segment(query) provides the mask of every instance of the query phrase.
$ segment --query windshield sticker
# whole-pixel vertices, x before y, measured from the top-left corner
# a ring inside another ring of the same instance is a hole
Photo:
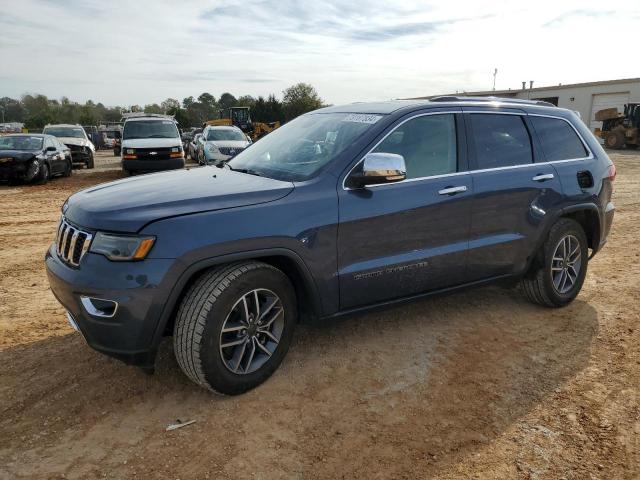
[[[349,114],[341,121],[346,122],[361,123],[370,124],[374,124],[383,117],[379,115],[369,114]]]

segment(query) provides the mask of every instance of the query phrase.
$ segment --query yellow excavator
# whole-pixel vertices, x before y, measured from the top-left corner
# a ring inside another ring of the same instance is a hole
[[[220,118],[204,122],[203,127],[210,126],[235,126],[241,129],[245,134],[250,136],[253,141],[255,141],[280,127],[280,122],[262,123],[264,122],[253,122],[250,113],[250,107],[230,107],[219,112]]]

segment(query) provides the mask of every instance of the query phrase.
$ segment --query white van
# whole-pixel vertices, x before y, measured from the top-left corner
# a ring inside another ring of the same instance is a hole
[[[122,168],[125,174],[132,174],[138,172],[145,172],[176,169],[181,169],[186,164],[180,134],[176,123],[173,117],[162,115],[141,113],[127,116],[123,127],[121,151]]]

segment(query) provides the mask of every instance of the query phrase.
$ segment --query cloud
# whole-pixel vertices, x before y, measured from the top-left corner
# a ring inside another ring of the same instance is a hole
[[[208,92],[218,96],[226,90],[238,95],[278,95],[287,87],[302,80],[313,84],[326,101],[333,104],[486,89],[491,87],[493,68],[498,67],[497,88],[519,87],[521,80],[535,80],[536,85],[553,84],[637,76],[633,63],[626,61],[623,50],[612,52],[606,41],[591,41],[595,32],[634,32],[640,11],[637,0],[618,0],[615,10],[605,9],[597,0],[540,0],[534,3],[460,0],[445,3],[434,0],[371,0],[365,3],[348,0],[316,0],[310,3],[296,0],[186,0],[177,4],[171,0],[20,0],[0,14],[0,57],[3,63],[0,94],[17,97],[28,90],[54,97],[67,96],[80,102],[90,98],[111,105],[146,104]],[[609,58],[606,74],[594,68],[593,58]]]

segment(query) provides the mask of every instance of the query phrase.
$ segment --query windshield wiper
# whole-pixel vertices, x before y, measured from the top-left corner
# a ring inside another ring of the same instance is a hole
[[[256,171],[251,169],[235,168],[231,166],[227,163],[226,163],[222,166],[227,166],[230,170],[238,172],[252,175],[257,176],[263,176],[262,174]]]

